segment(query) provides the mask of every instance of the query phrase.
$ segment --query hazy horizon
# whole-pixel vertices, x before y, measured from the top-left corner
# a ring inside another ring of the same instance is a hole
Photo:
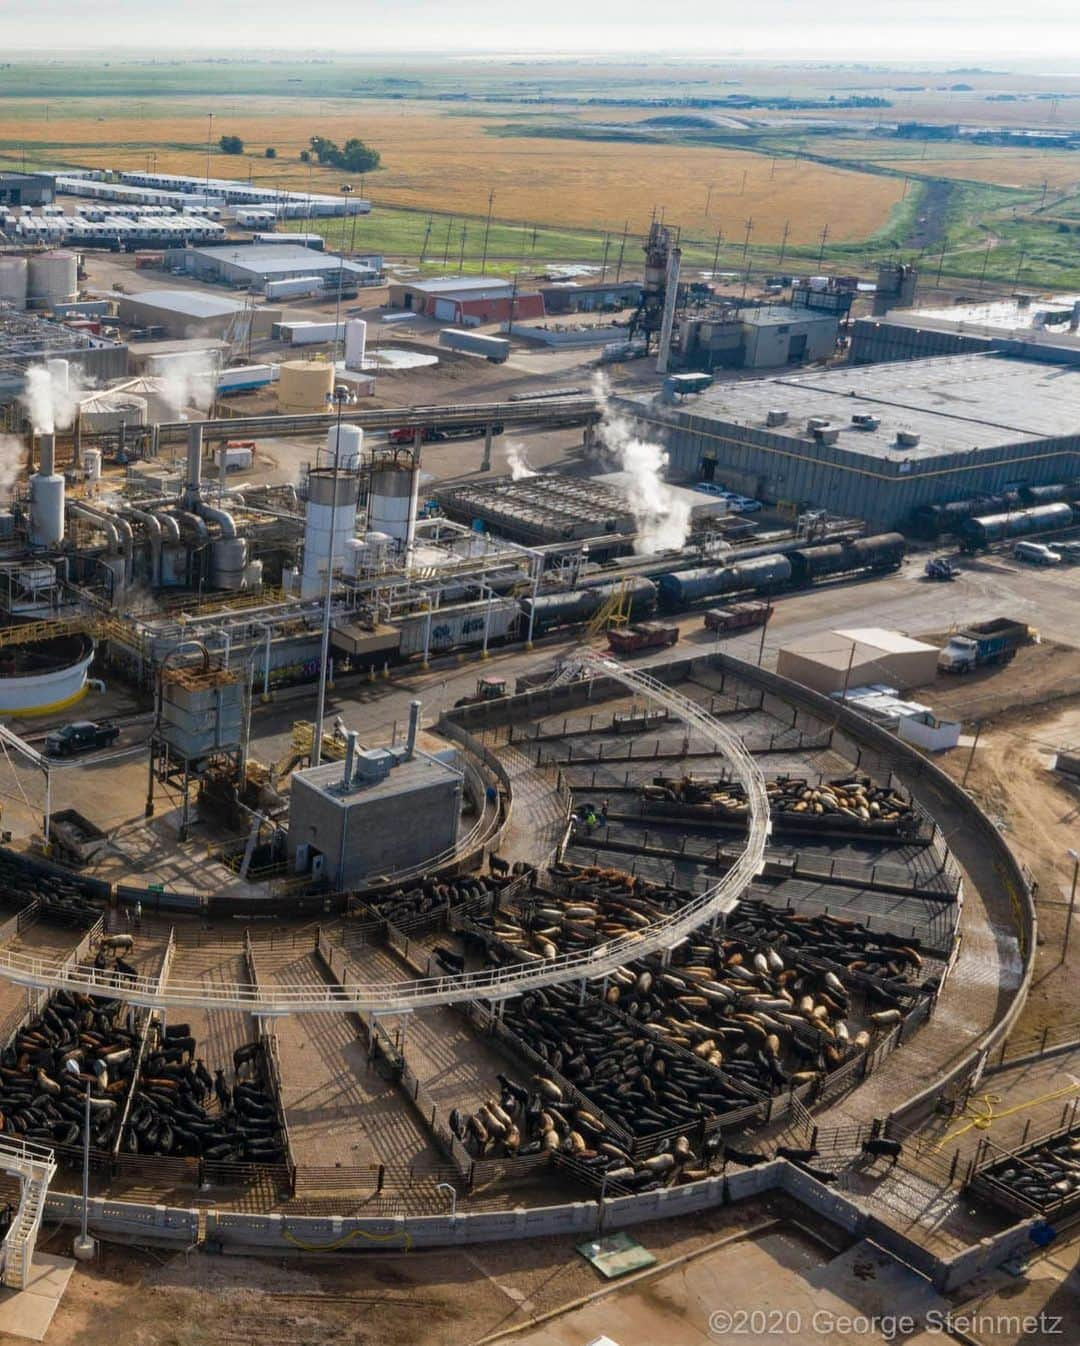
[[[971,61],[1050,62],[1052,71],[1080,68],[1075,52],[1078,23],[1075,0],[1029,0],[1020,26],[1002,0],[900,0],[887,15],[868,13],[864,0],[819,0],[808,23],[806,0],[757,0],[752,21],[729,21],[712,0],[685,0],[658,20],[656,6],[643,0],[625,0],[613,20],[610,5],[588,0],[548,0],[541,19],[500,17],[493,27],[489,5],[477,0],[398,0],[391,10],[353,0],[327,0],[311,14],[298,15],[294,0],[266,0],[222,6],[218,0],[190,0],[180,9],[150,12],[140,0],[99,0],[90,8],[81,0],[4,0],[0,28],[5,52],[56,58],[116,50],[132,55],[210,53],[237,60],[258,54],[357,57],[556,55],[580,61],[593,51],[612,56],[732,60],[866,61],[877,65],[918,60],[953,66]]]

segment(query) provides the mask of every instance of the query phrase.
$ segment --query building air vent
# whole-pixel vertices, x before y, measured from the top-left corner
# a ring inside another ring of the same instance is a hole
[[[788,420],[788,413],[786,410],[774,408],[767,411],[766,418],[766,426],[770,427],[781,426],[786,424]]]
[[[899,430],[897,433],[897,444],[904,447],[917,447],[921,442],[921,433],[910,430]]]
[[[826,444],[837,444],[839,437],[839,428],[829,425],[827,422],[824,426],[816,427],[813,433],[816,442]]]
[[[854,413],[851,418],[852,425],[857,428],[862,430],[871,431],[876,430],[881,425],[880,417],[869,413]]]
[[[807,424],[807,429],[811,434],[818,430],[826,428],[830,423],[828,417],[819,416],[815,416],[808,419]]]

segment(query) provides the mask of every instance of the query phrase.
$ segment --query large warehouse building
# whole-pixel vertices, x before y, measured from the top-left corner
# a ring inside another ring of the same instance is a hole
[[[1056,483],[1080,477],[1080,372],[990,355],[929,359],[716,385],[675,407],[651,397],[617,399],[618,408],[634,417],[643,433],[665,443],[672,480],[705,479],[765,500],[863,518],[873,530],[903,526],[916,506],[993,493],[1011,485]]]
[[[963,353],[997,352],[1025,359],[1080,366],[1080,296],[1068,294],[1044,296],[1017,295],[993,301],[934,308],[889,311],[884,317],[858,319],[852,327],[852,359],[855,364]]]
[[[166,262],[169,267],[180,267],[199,280],[217,282],[253,290],[263,290],[268,282],[304,277],[323,277],[328,289],[336,289],[340,275],[343,286],[351,288],[377,281],[382,271],[382,255],[373,254],[346,259],[336,254],[317,251],[302,244],[274,243],[233,244],[172,250],[167,253]]]
[[[397,282],[389,285],[389,307],[408,310],[443,321],[465,326],[507,321],[511,315],[511,306],[515,322],[544,317],[544,300],[539,293],[518,291],[513,283],[499,278],[478,276]]]
[[[160,329],[161,334],[169,338],[186,339],[203,336],[223,337],[244,314],[244,305],[230,296],[185,289],[146,290],[134,295],[117,296],[116,302],[118,315],[122,321],[141,327]],[[253,336],[269,337],[275,323],[281,322],[281,308],[257,307],[251,313]]]

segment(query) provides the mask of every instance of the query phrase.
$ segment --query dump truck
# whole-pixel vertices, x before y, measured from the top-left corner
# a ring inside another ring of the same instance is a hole
[[[727,607],[709,609],[704,616],[704,625],[705,629],[720,633],[755,627],[766,624],[771,616],[773,610],[767,602],[748,601],[733,604]]]
[[[609,647],[612,652],[618,654],[634,653],[648,649],[673,646],[679,639],[678,627],[651,622],[635,624],[612,629],[607,633]]]
[[[1009,662],[1020,647],[1037,639],[1037,631],[1025,624],[1002,617],[967,627],[951,635],[948,643],[939,655],[938,668],[941,673],[966,673],[977,667],[989,664],[1003,664]]]

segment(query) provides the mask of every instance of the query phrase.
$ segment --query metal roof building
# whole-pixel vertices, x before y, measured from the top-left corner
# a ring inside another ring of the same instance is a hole
[[[116,297],[118,316],[124,321],[141,327],[158,327],[167,337],[181,339],[203,336],[222,336],[244,311],[244,305],[228,296],[183,289],[160,289]],[[253,333],[257,336],[269,336],[273,325],[281,319],[281,309],[262,307],[253,311]]]
[[[329,290],[337,287],[340,272],[344,286],[367,284],[378,279],[382,269],[382,256],[374,254],[349,259],[296,244],[234,244],[169,251],[166,256],[167,266],[181,266],[195,278],[256,290],[264,288],[267,282],[297,277],[324,276]]]
[[[1011,485],[1055,483],[1080,478],[1080,372],[991,355],[965,356],[856,367],[734,383],[722,382],[674,407],[644,396],[615,399],[649,437],[661,439],[669,455],[669,474],[678,479],[704,477],[762,499],[864,518],[872,528],[903,527],[914,507],[992,493]]]

